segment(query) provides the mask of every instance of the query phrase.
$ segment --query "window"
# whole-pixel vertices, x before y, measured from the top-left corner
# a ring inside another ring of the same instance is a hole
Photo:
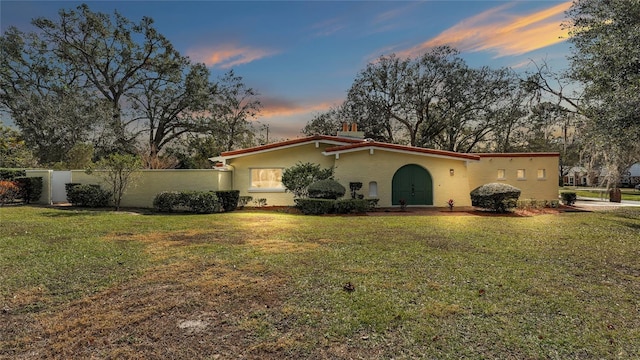
[[[282,183],[282,176],[283,168],[255,168],[250,170],[250,190],[257,191],[284,191],[284,187]]]
[[[525,169],[518,169],[517,172],[517,179],[520,180],[525,180],[526,178],[526,174]]]
[[[538,169],[537,172],[537,177],[539,180],[546,179],[546,169]]]
[[[497,179],[502,180],[506,179],[506,176],[505,169],[498,169],[497,175]]]
[[[373,181],[369,183],[369,197],[374,198],[378,197],[377,192],[377,182]]]

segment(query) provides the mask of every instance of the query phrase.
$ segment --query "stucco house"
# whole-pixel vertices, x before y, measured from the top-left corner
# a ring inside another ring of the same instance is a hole
[[[231,189],[240,191],[240,195],[266,199],[269,206],[285,206],[294,204],[293,195],[286,191],[281,181],[283,171],[299,162],[319,164],[322,168],[333,167],[336,180],[349,190],[349,182],[359,182],[363,184],[360,191],[366,198],[378,198],[380,207],[397,206],[402,199],[410,206],[425,206],[446,207],[449,199],[453,199],[456,206],[471,206],[470,191],[483,184],[494,182],[503,182],[517,187],[522,190],[520,199],[558,200],[558,153],[515,153],[471,154],[429,149],[378,142],[363,138],[363,133],[355,131],[340,131],[336,136],[316,135],[250,148],[225,152],[211,159],[228,180],[224,182]]]

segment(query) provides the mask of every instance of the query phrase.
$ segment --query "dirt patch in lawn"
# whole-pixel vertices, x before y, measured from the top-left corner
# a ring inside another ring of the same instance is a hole
[[[269,327],[280,326],[285,330],[288,319],[276,310],[280,305],[285,280],[273,274],[254,274],[256,269],[249,267],[240,269],[224,264],[200,262],[176,263],[153,268],[135,280],[74,302],[54,311],[31,314],[2,314],[6,332],[1,340],[13,351],[0,350],[0,357],[5,355],[11,358],[172,358],[176,359],[225,358],[232,355],[260,353],[260,358],[271,357],[262,350],[256,350],[256,346],[277,349],[280,332]],[[288,341],[295,343],[295,336],[290,335]],[[261,326],[267,327],[262,331],[255,331]],[[264,318],[269,318],[268,326]]]

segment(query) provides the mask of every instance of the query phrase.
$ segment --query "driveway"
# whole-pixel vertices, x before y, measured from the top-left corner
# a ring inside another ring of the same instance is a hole
[[[574,205],[574,207],[585,210],[592,211],[599,211],[610,210],[615,209],[621,207],[640,207],[640,201],[623,200],[619,203],[611,202],[605,199],[601,199],[584,197],[578,197]]]

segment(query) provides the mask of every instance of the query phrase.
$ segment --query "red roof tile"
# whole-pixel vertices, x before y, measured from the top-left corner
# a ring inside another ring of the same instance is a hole
[[[312,136],[294,139],[260,146],[232,151],[223,152],[220,157],[235,157],[235,156],[275,149],[283,147],[288,147],[293,145],[302,144],[315,141],[325,141],[343,143],[347,144],[352,143],[360,143],[364,141],[361,139],[350,138],[322,135],[315,135]]]
[[[431,149],[416,147],[394,144],[371,141],[367,141],[358,143],[345,145],[341,145],[329,148],[326,149],[325,153],[339,153],[356,149],[379,148],[413,153],[420,154],[459,158],[467,160],[479,160],[480,158],[478,155]]]
[[[473,154],[482,158],[485,157],[558,157],[561,155],[556,152],[532,152],[528,153],[479,153]]]

